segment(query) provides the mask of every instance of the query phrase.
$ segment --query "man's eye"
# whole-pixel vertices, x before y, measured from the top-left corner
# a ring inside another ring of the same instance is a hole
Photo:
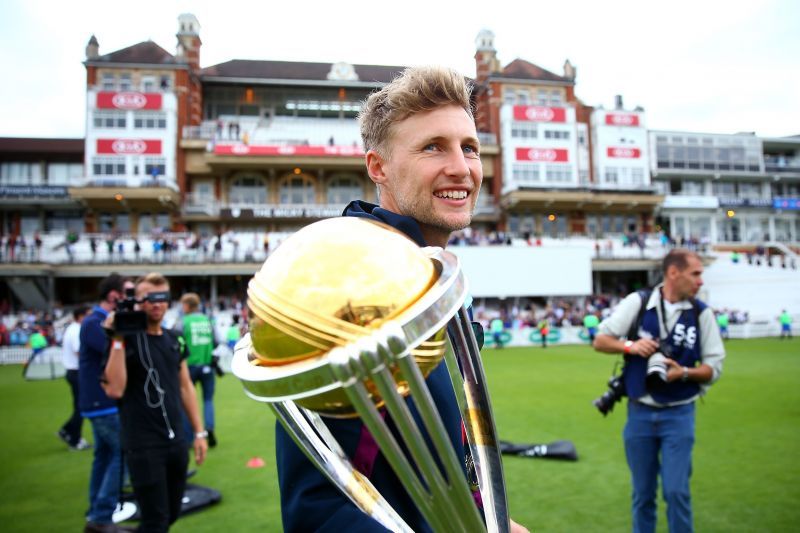
[[[438,145],[436,143],[432,143],[427,145],[422,149],[425,151],[431,151],[436,150],[438,149]]]
[[[478,151],[477,147],[476,147],[472,145],[466,145],[463,147],[463,151],[468,154],[479,155],[479,151]]]

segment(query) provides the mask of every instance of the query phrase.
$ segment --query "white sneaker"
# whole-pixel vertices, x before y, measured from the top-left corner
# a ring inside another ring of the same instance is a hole
[[[76,451],[82,451],[88,449],[89,449],[93,446],[83,438],[81,438],[74,446],[70,446],[70,449]]]

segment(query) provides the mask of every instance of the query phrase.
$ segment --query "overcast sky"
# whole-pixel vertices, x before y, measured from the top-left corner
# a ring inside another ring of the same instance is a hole
[[[184,11],[196,14],[201,26],[201,66],[205,67],[233,59],[255,59],[397,65],[442,64],[474,76],[474,38],[483,27],[493,31],[499,60],[504,65],[519,57],[559,74],[567,57],[577,68],[576,94],[587,104],[612,107],[615,94],[623,94],[626,107],[643,106],[648,128],[720,133],[753,131],[762,136],[800,135],[800,3],[796,0],[672,0],[666,3],[643,0],[566,0],[548,1],[493,0],[456,2],[355,0],[243,1],[129,0],[125,2],[87,1],[4,0],[0,5],[0,69],[5,81],[0,84],[0,136],[81,137],[85,134],[85,46],[92,33],[98,37],[101,55],[150,39],[175,54],[177,16]]]

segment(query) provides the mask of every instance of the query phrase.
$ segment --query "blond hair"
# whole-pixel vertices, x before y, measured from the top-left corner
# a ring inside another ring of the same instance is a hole
[[[385,157],[389,156],[387,143],[393,125],[417,113],[434,110],[447,105],[455,105],[464,109],[472,120],[474,118],[470,100],[471,84],[464,76],[449,68],[433,66],[409,67],[391,82],[368,97],[359,115],[360,130],[365,151],[373,150]]]
[[[200,304],[200,298],[198,294],[194,293],[186,293],[181,297],[180,302],[185,305],[186,305],[189,311],[194,311],[198,309]]]

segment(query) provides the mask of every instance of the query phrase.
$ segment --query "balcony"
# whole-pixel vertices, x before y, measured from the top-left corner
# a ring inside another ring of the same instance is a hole
[[[330,204],[326,203],[312,204],[279,204],[257,203],[224,202],[203,196],[190,194],[186,196],[183,208],[184,215],[188,217],[196,216],[203,217],[218,217],[225,220],[246,222],[261,219],[292,219],[299,220],[320,219],[340,216],[346,204]]]
[[[785,173],[800,173],[800,158],[796,157],[770,156],[764,156],[765,167],[766,172]]]

